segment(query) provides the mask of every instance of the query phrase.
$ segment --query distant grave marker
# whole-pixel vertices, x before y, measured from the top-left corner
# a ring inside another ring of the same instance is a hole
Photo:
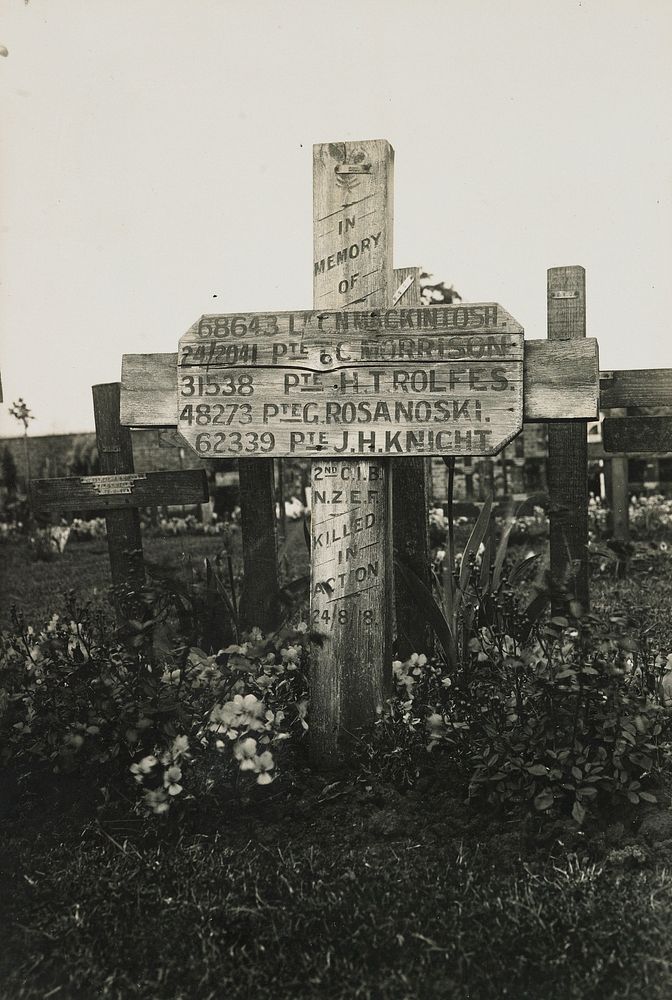
[[[31,501],[35,510],[49,511],[104,510],[105,514],[112,580],[118,617],[123,621],[138,610],[135,595],[144,582],[144,571],[139,514],[139,508],[155,505],[199,503],[209,500],[207,478],[204,470],[183,470],[167,472],[135,473],[130,430],[120,425],[120,386],[117,382],[93,386],[94,414],[101,475],[55,479],[33,480],[30,485]]]

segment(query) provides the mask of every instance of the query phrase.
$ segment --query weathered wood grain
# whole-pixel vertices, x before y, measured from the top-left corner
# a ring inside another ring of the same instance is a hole
[[[544,340],[525,340],[524,345],[524,374],[523,417],[525,422],[540,422],[556,419],[596,419],[598,404],[598,361],[597,342],[591,338],[583,341],[552,342]],[[122,425],[134,427],[175,427],[177,423],[177,353],[124,355],[122,363]]]
[[[157,505],[202,503],[209,499],[207,477],[204,470],[181,470],[162,472],[132,473],[118,475],[75,477],[33,480],[31,484],[31,496],[35,508],[46,511],[109,510]]]
[[[394,559],[402,562],[431,591],[428,527],[429,498],[427,488],[426,459],[410,456],[392,460],[392,506]],[[425,652],[429,651],[430,637],[426,620],[418,611],[418,596],[412,592],[405,576],[394,572],[394,584],[397,656],[404,659],[414,652]],[[411,279],[411,283],[404,291],[400,303],[410,308],[420,304],[420,268],[394,268],[394,286],[398,291]]]
[[[359,306],[343,307],[343,311],[321,310],[270,313],[208,314],[201,316],[180,338],[179,367],[213,367],[288,364],[313,370],[332,370],[342,363],[339,353],[350,355],[352,360],[369,362],[376,359],[376,349],[382,352],[383,360],[453,360],[462,356],[481,359],[487,347],[495,354],[500,343],[512,334],[524,332],[522,326],[498,302],[412,306],[400,300],[398,306],[387,308],[368,308],[370,294]],[[380,273],[378,269],[370,279],[375,285]],[[519,360],[519,355],[508,352],[507,357]],[[343,269],[353,263],[342,261]]]
[[[208,394],[181,396],[178,412],[178,431],[189,446],[200,456],[226,458],[255,455],[323,457],[452,453],[472,455],[494,454],[522,429],[522,362],[474,363],[457,366],[436,364],[367,370],[346,367],[327,376],[290,369],[237,369],[233,378],[247,381],[233,386],[250,391],[246,394],[222,395],[222,387],[229,389],[231,376],[214,374],[207,378]]]
[[[524,363],[524,422],[539,422],[574,419],[595,420],[599,413],[599,370],[598,345],[596,339],[583,339],[573,340],[529,340],[525,342]]]
[[[621,541],[629,541],[629,500],[628,477],[628,459],[626,455],[612,455],[604,464],[605,485],[609,511],[610,527],[615,538]],[[615,408],[612,412],[615,417],[624,417],[628,414],[626,408]]]
[[[107,538],[113,588],[113,598],[118,619],[122,623],[141,612],[138,594],[145,581],[139,511],[135,508],[110,510],[106,513]],[[134,473],[133,451],[130,430],[120,424],[120,383],[97,384],[92,387],[95,427],[101,475],[125,475]]]
[[[450,452],[468,454],[493,454],[522,427],[522,378],[523,338],[521,326],[498,304],[474,304],[466,306],[410,307],[406,304],[397,308],[272,314],[213,315],[203,317],[179,340],[177,426],[186,443],[197,453],[230,456],[259,452],[278,456],[324,456]],[[349,249],[371,244],[366,265],[370,269],[382,252],[384,227],[371,237],[358,237]],[[332,263],[338,274],[347,275],[350,255],[327,254],[327,287],[338,279],[328,273]],[[359,291],[380,283],[380,270],[352,273]],[[333,230],[319,242],[326,254]],[[323,288],[321,273],[316,264],[315,285]],[[375,288],[363,295],[369,301],[380,290]],[[337,288],[350,282],[344,276]],[[322,300],[331,293],[321,290]]]
[[[122,356],[121,381],[121,424],[130,427],[148,427],[175,428],[177,423],[177,352],[150,354],[128,354]]]
[[[604,418],[602,426],[602,432],[605,451],[609,453],[629,453],[636,452],[650,454],[663,454],[672,452],[672,415],[667,416],[617,416]]]
[[[650,407],[657,406],[672,406],[672,369],[634,369],[625,370],[604,371],[600,373],[600,407],[605,410],[613,408],[636,406]]]
[[[257,625],[265,634],[276,628],[279,622],[279,584],[278,577],[274,474],[274,460],[267,458],[259,460],[242,460],[238,463],[241,515],[241,530],[243,545],[243,586],[240,603],[240,616],[242,627],[249,630]]]
[[[318,764],[335,764],[349,734],[375,720],[377,707],[382,706],[391,686],[392,564],[391,510],[391,468],[382,459],[348,460],[312,463],[311,629],[322,636],[313,648],[311,682],[311,755]],[[392,294],[392,197],[393,151],[386,141],[335,143],[314,146],[313,165],[314,303],[317,308],[339,309],[361,305],[361,299],[371,309],[387,306]],[[376,251],[365,271],[348,258],[333,274],[321,270],[318,263],[338,251],[345,239],[352,241],[376,234]],[[335,171],[339,165],[366,163],[367,174],[340,175]]]
[[[571,594],[587,609],[589,605],[588,570],[588,495],[587,472],[587,431],[585,422],[560,420],[548,426],[548,478],[550,501],[550,552],[551,574],[554,582],[566,584]],[[547,283],[548,340],[557,343],[585,338],[585,271],[581,266],[549,268]]]

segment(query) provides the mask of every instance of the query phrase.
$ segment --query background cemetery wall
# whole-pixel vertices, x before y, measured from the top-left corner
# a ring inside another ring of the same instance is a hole
[[[517,499],[547,490],[547,434],[545,424],[525,424],[522,433],[497,456],[490,459],[457,457],[455,473],[455,500],[460,501],[481,501],[492,489],[496,498],[513,497]],[[137,430],[132,432],[135,467],[138,472],[206,468],[218,512],[230,511],[238,502],[236,460],[213,462],[203,460],[181,442],[174,430]],[[95,433],[29,436],[30,467],[33,478],[51,478],[72,475],[96,474],[98,470]],[[630,455],[628,462],[629,490],[636,493],[661,492],[672,496],[672,456]],[[600,478],[604,462],[610,460],[602,446],[599,422],[588,425],[589,455],[589,489],[598,496],[603,493],[604,485]],[[305,502],[305,486],[309,484],[309,462],[288,461],[283,464],[285,498],[296,495]],[[440,504],[447,502],[448,479],[446,466],[442,459],[428,459],[431,501]],[[27,470],[24,437],[0,438],[0,456],[7,448],[16,462],[19,489],[24,490]]]

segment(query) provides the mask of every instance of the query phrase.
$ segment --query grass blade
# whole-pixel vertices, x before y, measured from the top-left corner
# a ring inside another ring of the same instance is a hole
[[[434,595],[421,578],[407,564],[406,566],[398,557],[395,561],[395,571],[399,573],[416,603],[419,614],[423,615],[434,631],[445,652],[450,666],[456,669],[457,665],[457,651],[453,631],[449,622]]]

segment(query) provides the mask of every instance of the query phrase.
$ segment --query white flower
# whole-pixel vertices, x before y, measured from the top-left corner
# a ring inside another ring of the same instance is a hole
[[[143,782],[144,775],[148,774],[158,763],[157,758],[153,755],[149,755],[141,759],[141,761],[130,766],[130,770],[134,775],[136,782],[141,783]]]
[[[174,796],[179,794],[183,790],[182,785],[178,783],[182,777],[182,770],[177,766],[175,765],[168,768],[164,774],[164,783],[169,795]]]
[[[169,807],[169,803],[166,795],[163,789],[147,790],[144,797],[146,805],[156,814],[160,814],[168,811]]]
[[[252,694],[244,695],[236,694],[232,701],[227,702],[223,705],[215,705],[210,715],[210,723],[209,728],[214,731],[221,730],[225,731],[246,729],[261,730],[265,727],[262,719],[265,709],[263,703]]]
[[[248,737],[238,743],[234,749],[234,755],[240,763],[240,770],[256,770],[255,764],[255,760],[257,748],[257,744],[255,739]]]
[[[271,751],[266,751],[254,758],[254,769],[258,772],[257,784],[267,784],[272,782],[273,778],[269,773],[275,766]]]
[[[176,758],[186,753],[189,748],[189,743],[186,735],[176,736],[172,744],[171,751],[174,758]]]

